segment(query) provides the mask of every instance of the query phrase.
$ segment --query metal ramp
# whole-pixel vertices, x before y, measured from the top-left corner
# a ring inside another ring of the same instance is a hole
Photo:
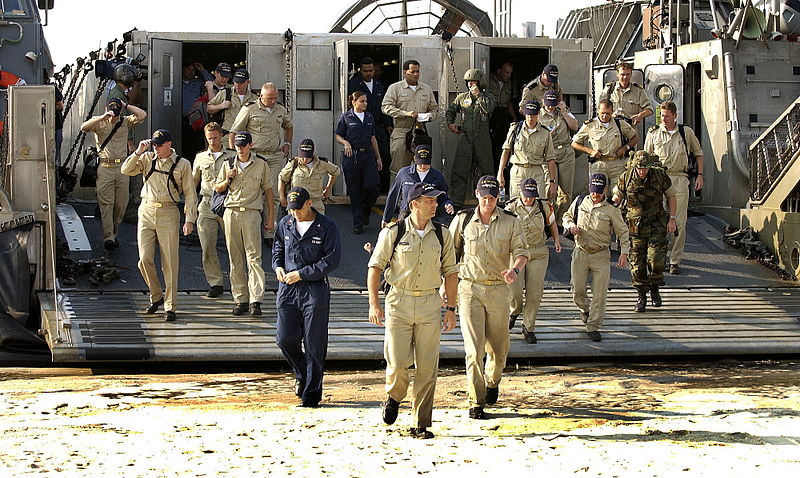
[[[599,358],[617,356],[648,356],[793,354],[800,353],[800,288],[669,288],[663,290],[664,306],[641,314],[632,312],[636,294],[630,289],[612,289],[609,294],[607,316],[602,330],[604,341],[595,344],[587,339],[568,290],[559,288],[545,290],[536,330],[539,344],[529,346],[521,339],[519,326],[512,333],[510,357],[521,359]],[[44,303],[49,331],[47,335],[55,362],[138,361],[284,361],[275,341],[275,293],[269,291],[263,300],[264,316],[260,318],[232,317],[230,299],[205,300],[200,293],[180,293],[178,300],[178,320],[173,323],[163,322],[161,315],[148,316],[141,313],[148,301],[146,294],[125,292],[68,292],[60,294],[62,319],[57,321],[53,304]],[[349,291],[338,290],[332,293],[328,359],[348,361],[382,360],[384,329],[369,323],[367,293],[361,290]],[[442,359],[461,360],[465,356],[460,330],[442,335],[441,355]]]

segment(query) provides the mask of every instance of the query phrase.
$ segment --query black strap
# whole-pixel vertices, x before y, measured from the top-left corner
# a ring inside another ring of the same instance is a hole
[[[628,140],[628,139],[623,132],[621,126],[621,120],[618,118],[614,118],[614,120],[618,129],[620,133],[621,143],[621,147],[625,146],[627,144]]]
[[[178,202],[174,197],[169,187],[169,183],[172,183],[176,191],[180,195],[181,190],[174,176],[174,171],[179,163],[180,157],[176,157],[174,162],[168,171],[164,171],[156,169],[157,158],[155,156],[151,162],[151,167],[149,171],[145,176],[143,181],[146,183],[152,175],[153,173],[157,172],[163,174],[168,175],[167,190],[173,202]]]
[[[471,208],[464,211],[464,219],[461,225],[460,238],[461,236],[461,247],[456,247],[456,261],[459,262],[463,256],[464,233],[467,225],[470,222],[474,215],[475,210]]]
[[[543,202],[541,199],[537,199],[536,201],[539,207],[539,209],[543,219],[545,233],[547,237],[551,237],[551,233],[548,224],[547,216],[544,209]]]
[[[292,188],[292,184],[293,174],[295,171],[297,167],[299,162],[296,157],[292,159],[293,164],[289,177],[286,188],[288,194],[288,190]]]
[[[696,167],[693,163],[695,159],[694,154],[690,151],[688,143],[685,135],[684,124],[678,124],[678,130],[681,137],[684,143],[686,151],[688,161],[687,168],[689,170],[695,169]],[[690,171],[684,171],[688,173]]]
[[[227,87],[225,88],[226,94],[226,101],[230,101],[232,97],[232,89],[231,87]]]
[[[114,135],[121,127],[124,121],[124,118],[120,118],[120,119],[114,127],[110,133],[105,139],[99,147],[98,151],[102,151],[108,144]]]
[[[523,120],[517,123],[512,133],[511,142],[511,147],[512,155],[515,146],[516,140],[520,132],[525,121]]]
[[[405,220],[400,220],[396,222],[397,231],[397,235],[394,241],[392,251],[387,263],[387,268],[389,267],[395,251],[401,239],[404,235],[406,231]],[[440,256],[443,263],[444,252],[443,225],[435,221],[431,221],[436,235],[441,247]]]
[[[575,203],[573,211],[573,221],[577,227],[578,221],[578,216],[579,206],[584,200],[587,196],[588,195],[583,194],[578,197],[578,199]]]

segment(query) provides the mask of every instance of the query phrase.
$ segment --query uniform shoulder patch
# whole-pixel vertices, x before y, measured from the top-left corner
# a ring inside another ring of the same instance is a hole
[[[592,121],[592,119],[588,119],[584,121],[583,124],[587,125],[591,123]]]
[[[513,217],[517,217],[517,213],[516,215],[515,213],[504,209],[500,209],[502,212],[508,215]]]
[[[254,153],[255,157],[263,160],[266,161],[266,158],[263,156],[257,153]]]
[[[633,82],[631,84],[636,87],[640,89],[643,89],[643,86],[637,83]]]
[[[250,102],[246,102],[243,106],[248,107],[256,103],[254,102],[256,101],[248,101]]]
[[[651,133],[657,131],[659,127],[659,125],[654,125],[649,128],[648,127],[648,132]]]
[[[470,212],[470,211],[474,211],[474,208],[465,208],[460,210],[455,214],[466,214]]]

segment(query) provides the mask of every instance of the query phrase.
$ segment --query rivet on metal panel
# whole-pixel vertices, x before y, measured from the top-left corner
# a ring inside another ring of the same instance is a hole
[[[41,209],[44,211],[50,210],[48,204],[43,202],[41,205]]]
[[[20,154],[24,157],[28,157],[30,154],[31,148],[28,146],[24,146],[20,148]]]

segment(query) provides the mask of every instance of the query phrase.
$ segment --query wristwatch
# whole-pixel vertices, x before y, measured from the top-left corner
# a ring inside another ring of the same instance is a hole
[[[519,275],[520,271],[518,268],[514,267],[513,270],[515,273],[515,274]]]
[[[548,182],[551,183],[555,184],[556,181],[553,179],[549,179]]]
[[[677,217],[675,216],[671,216],[668,218],[675,220],[677,220]]]
[[[454,306],[447,306],[445,307],[446,311],[450,311],[454,312],[456,311],[456,307]]]

